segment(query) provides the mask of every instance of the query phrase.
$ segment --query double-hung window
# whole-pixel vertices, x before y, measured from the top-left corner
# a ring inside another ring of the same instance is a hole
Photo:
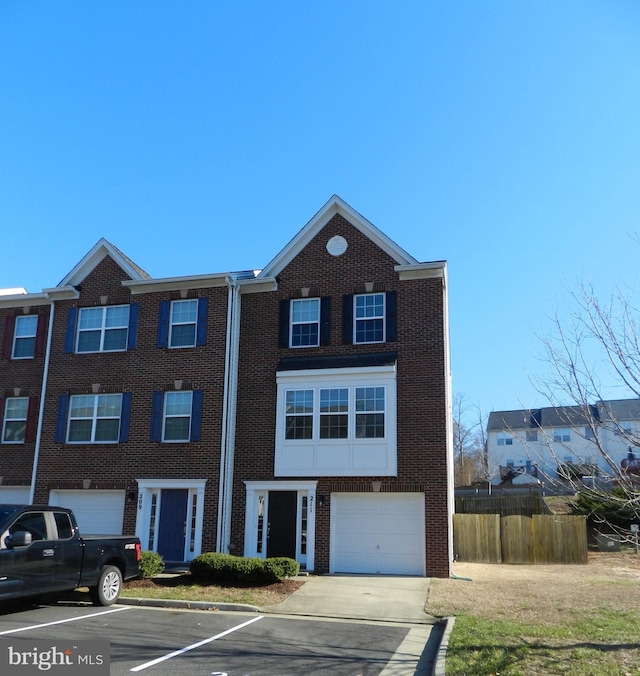
[[[565,428],[557,428],[553,430],[553,441],[557,443],[562,443],[570,441],[570,433],[569,429]]]
[[[2,433],[2,443],[10,444],[13,443],[24,443],[27,425],[29,397],[8,397],[5,402],[5,406]]]
[[[320,439],[344,439],[348,438],[349,398],[349,388],[334,388],[332,389],[320,389],[319,394],[320,401],[319,408],[319,433]]]
[[[74,395],[70,397],[69,408],[69,420],[67,436],[67,443],[96,443],[117,442],[120,437],[120,425],[122,409],[122,394],[100,394],[98,395]]]
[[[383,438],[385,435],[385,391],[384,387],[360,387],[355,389],[355,405],[356,413],[355,417],[357,438]]]
[[[73,307],[69,308],[67,316],[67,325],[64,349],[66,353],[88,353],[126,351],[135,348],[136,342],[138,307],[137,303],[81,308]]]
[[[127,349],[129,321],[129,305],[112,306],[85,308],[80,308],[79,313],[77,331],[77,344],[76,351],[80,353],[93,352],[123,351]]]
[[[33,358],[35,354],[36,337],[38,325],[38,315],[17,316],[15,322],[14,337],[12,353],[12,359],[24,359]]]
[[[314,391],[310,389],[304,389],[302,390],[290,390],[286,392],[285,410],[286,412],[286,439],[311,439],[313,428],[313,411]]]
[[[354,343],[377,343],[385,341],[385,295],[381,293],[374,294],[354,295]]]
[[[291,316],[290,319],[290,343],[291,347],[311,347],[319,345],[320,335],[320,298],[309,299],[305,298],[291,300],[290,307]]]
[[[157,346],[161,348],[185,348],[205,345],[207,330],[208,299],[204,297],[171,301],[165,300],[160,302],[158,321]]]
[[[172,443],[179,442],[199,441],[200,437],[203,390],[178,390],[177,391],[155,392],[153,396],[151,440],[155,441]]]
[[[513,437],[509,434],[505,432],[500,432],[497,436],[497,446],[509,446],[513,445]]]

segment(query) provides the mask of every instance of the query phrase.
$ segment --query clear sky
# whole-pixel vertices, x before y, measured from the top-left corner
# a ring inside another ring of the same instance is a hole
[[[568,292],[586,275],[606,295],[613,283],[636,284],[640,247],[631,238],[640,228],[640,3],[633,0],[438,1],[346,0],[246,1],[84,0],[45,2],[3,1],[0,12],[0,287],[24,287],[32,293],[56,285],[102,236],[108,239],[155,278],[263,267],[335,192],[421,262],[446,259],[449,265],[453,389],[485,412],[546,404],[529,382],[541,370],[539,333],[546,331],[548,316],[565,305]]]

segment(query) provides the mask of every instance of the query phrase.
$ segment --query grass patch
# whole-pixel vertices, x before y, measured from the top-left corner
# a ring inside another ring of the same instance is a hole
[[[600,608],[590,616],[569,612],[559,615],[556,623],[533,624],[514,622],[509,620],[480,618],[465,614],[458,615],[449,643],[446,658],[446,676],[528,676],[548,674],[570,674],[574,676],[627,676],[640,673],[640,613],[636,611],[622,611],[612,608]]]

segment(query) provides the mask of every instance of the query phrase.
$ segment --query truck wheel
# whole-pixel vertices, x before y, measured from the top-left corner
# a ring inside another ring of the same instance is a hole
[[[116,566],[108,565],[103,567],[100,573],[97,586],[90,588],[90,596],[94,605],[107,606],[111,605],[117,601],[120,595],[123,580],[121,571]]]

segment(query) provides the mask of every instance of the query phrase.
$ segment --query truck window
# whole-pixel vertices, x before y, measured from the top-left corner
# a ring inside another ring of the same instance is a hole
[[[12,534],[19,531],[25,531],[31,534],[33,541],[47,539],[47,530],[45,516],[43,512],[30,512],[21,515],[9,528],[2,538],[4,547],[4,536],[8,534]]]
[[[73,534],[73,530],[71,522],[68,514],[61,512],[55,512],[54,517],[57,529],[58,539],[70,539]]]

